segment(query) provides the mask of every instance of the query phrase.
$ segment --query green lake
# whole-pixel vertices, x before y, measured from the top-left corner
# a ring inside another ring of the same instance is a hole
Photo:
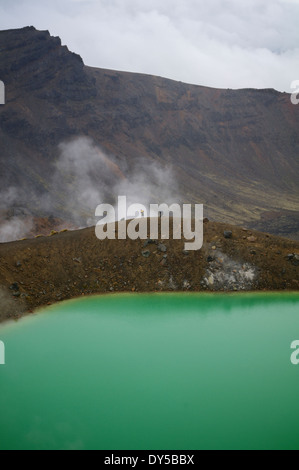
[[[291,343],[299,338],[299,294],[241,294],[231,295],[156,294],[90,297],[59,304],[21,320],[0,325],[0,340],[5,344],[6,364],[0,366],[0,449],[63,449],[154,450],[245,449],[299,449],[299,367],[291,363]]]

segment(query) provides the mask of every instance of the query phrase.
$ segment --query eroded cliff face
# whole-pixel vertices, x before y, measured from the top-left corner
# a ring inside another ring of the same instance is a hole
[[[93,98],[96,94],[96,90],[84,71],[84,64],[80,56],[70,52],[66,46],[62,46],[60,38],[50,36],[49,31],[38,31],[31,27],[21,29],[0,32],[1,56],[1,78],[8,85],[9,89],[13,86],[15,92],[19,91],[22,97],[24,93],[32,93],[41,99],[51,101],[59,99],[63,101],[67,99],[81,101],[85,99]]]
[[[74,215],[64,204],[64,184],[58,189],[50,183],[59,153],[59,143],[87,135],[106,153],[108,160],[113,154],[114,175],[124,175],[129,178],[132,170],[142,159],[150,165],[172,166],[174,177],[172,183],[165,181],[165,185],[173,184],[183,202],[204,203],[207,216],[215,220],[247,225],[293,237],[299,236],[299,198],[298,185],[299,163],[299,108],[291,104],[289,95],[270,90],[217,90],[189,85],[155,77],[90,68],[85,66],[81,58],[61,45],[61,40],[31,27],[18,30],[0,32],[0,78],[6,84],[6,105],[0,107],[0,176],[1,191],[17,187],[18,201],[12,200],[12,209],[37,217],[53,216],[71,221]],[[9,209],[9,201],[5,201],[2,213]]]

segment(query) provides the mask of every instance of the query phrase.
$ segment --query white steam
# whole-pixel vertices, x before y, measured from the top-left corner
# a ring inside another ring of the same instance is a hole
[[[33,227],[33,222],[31,218],[27,219],[23,219],[19,217],[13,217],[13,218],[0,224],[0,242],[3,243],[21,239],[26,236],[30,232]]]
[[[23,201],[24,196],[21,191],[13,187],[9,187],[7,191],[2,191],[0,194],[0,242],[3,243],[22,238],[32,229],[33,223],[32,218],[28,216],[26,210],[22,209]]]
[[[141,158],[134,166],[134,170],[128,170],[126,162],[117,162],[115,158],[105,154],[88,138],[79,138],[72,142],[60,145],[60,156],[56,164],[56,170],[53,184],[59,188],[63,187],[63,199],[64,209],[78,225],[94,225],[97,221],[94,216],[95,210],[98,205],[103,203],[116,204],[119,196],[126,196],[128,204],[138,203],[148,206],[154,203],[180,202],[177,192],[177,186],[173,172],[170,168],[164,168],[156,163]]]
[[[157,203],[180,203],[180,197],[177,192],[177,185],[175,176],[171,168],[162,166],[148,159],[140,158],[130,170],[127,160],[120,160],[113,156],[105,154],[90,138],[80,137],[70,142],[60,144],[57,159],[54,165],[53,172],[48,181],[48,192],[42,195],[30,194],[30,198],[25,192],[14,187],[10,187],[0,194],[0,242],[6,242],[19,239],[28,235],[34,226],[31,208],[34,203],[35,215],[52,216],[71,222],[78,227],[92,226],[96,224],[95,211],[97,206],[104,203],[116,205],[119,196],[126,196],[128,204],[138,203],[147,206]]]

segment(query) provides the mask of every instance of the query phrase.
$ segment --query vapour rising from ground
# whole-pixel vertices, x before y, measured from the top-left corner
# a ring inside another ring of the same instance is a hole
[[[0,211],[7,214],[10,210],[13,216],[2,218],[0,225],[0,242],[6,242],[16,240],[28,235],[33,226],[33,219],[28,213],[33,200],[38,201],[42,212],[55,217],[63,212],[65,220],[71,221],[76,227],[81,228],[96,225],[95,210],[98,205],[105,203],[117,206],[118,196],[122,195],[127,197],[128,204],[138,203],[149,207],[150,204],[170,203],[180,203],[181,199],[173,169],[167,166],[165,167],[141,157],[135,164],[133,169],[129,168],[125,160],[118,161],[116,157],[107,154],[89,138],[81,137],[68,142],[64,142],[59,145],[57,158],[54,164],[53,173],[48,182],[48,191],[43,194],[28,197],[17,188],[11,187],[1,192]]]

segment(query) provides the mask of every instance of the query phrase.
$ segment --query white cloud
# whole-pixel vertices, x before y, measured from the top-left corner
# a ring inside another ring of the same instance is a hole
[[[49,29],[52,34],[60,36],[70,49],[80,54],[87,65],[159,75],[191,83],[216,87],[232,88],[251,87],[262,88],[269,87],[290,92],[290,83],[299,77],[299,29],[297,23],[299,15],[299,2],[295,0],[186,0],[85,0],[53,0],[49,1],[29,0],[0,0],[0,28],[4,29],[32,25],[40,29]]]

